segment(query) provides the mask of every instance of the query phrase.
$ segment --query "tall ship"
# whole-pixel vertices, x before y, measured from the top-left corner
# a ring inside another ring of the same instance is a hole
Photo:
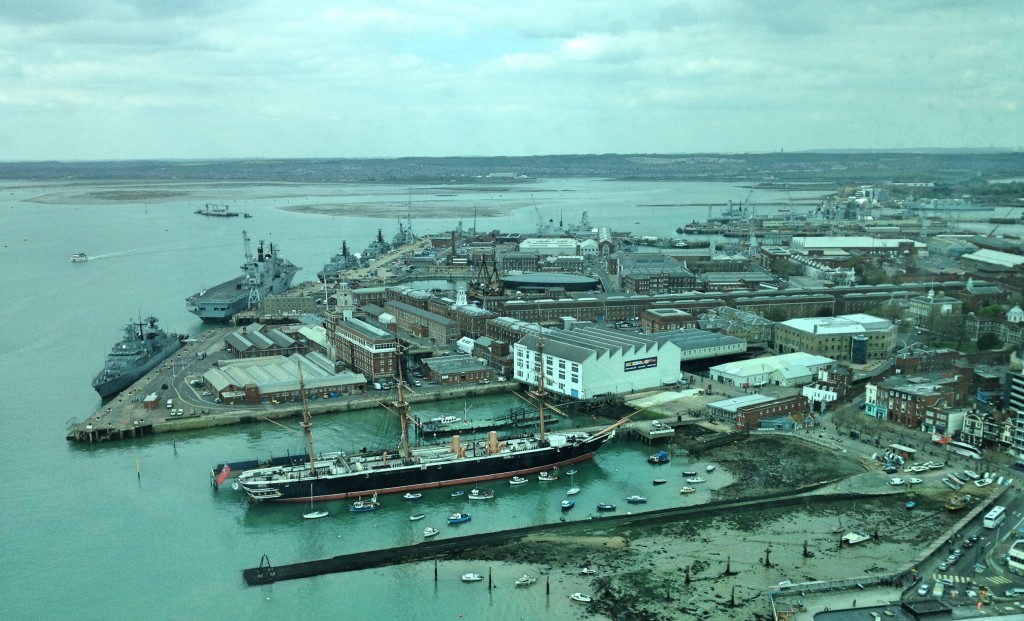
[[[489,431],[485,438],[463,442],[457,434],[446,444],[411,447],[409,441],[410,407],[404,399],[401,380],[393,406],[398,415],[401,432],[400,445],[393,449],[374,453],[366,451],[350,454],[343,452],[314,454],[305,390],[300,376],[300,388],[303,404],[303,427],[308,455],[316,456],[302,464],[260,468],[241,472],[237,482],[251,501],[292,502],[322,501],[378,494],[401,493],[447,486],[479,483],[535,473],[591,459],[604,443],[614,437],[616,429],[626,418],[594,434],[581,431],[548,434],[544,425],[544,392],[542,379],[535,394],[538,401],[539,433],[499,439],[496,431]],[[217,480],[223,482],[223,470]]]
[[[290,288],[293,278],[300,268],[277,254],[273,243],[268,244],[265,250],[264,241],[259,242],[255,257],[252,253],[248,234],[243,230],[245,261],[241,267],[242,275],[230,280],[195,293],[186,300],[187,310],[198,316],[205,322],[222,322],[230,320],[235,314],[247,309],[258,307],[266,296],[273,294],[281,294]]]
[[[144,321],[130,322],[125,326],[123,338],[115,344],[107,355],[104,367],[93,379],[92,385],[102,398],[112,397],[131,385],[181,348],[184,336],[173,333],[167,333],[157,325],[158,320],[151,316]]]

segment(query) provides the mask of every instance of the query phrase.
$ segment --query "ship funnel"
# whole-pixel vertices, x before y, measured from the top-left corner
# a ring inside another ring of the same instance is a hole
[[[495,454],[499,451],[499,447],[497,437],[497,432],[492,430],[488,432],[487,449],[489,454]]]
[[[461,456],[463,450],[461,446],[460,437],[459,435],[453,435],[451,439],[451,452],[456,456]]]

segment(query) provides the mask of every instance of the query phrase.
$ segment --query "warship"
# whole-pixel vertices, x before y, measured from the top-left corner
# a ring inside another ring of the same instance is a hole
[[[342,247],[339,253],[335,254],[328,263],[326,263],[318,276],[321,282],[335,281],[339,279],[343,273],[350,270],[357,269],[360,265],[359,258],[349,252],[346,241],[343,241]]]
[[[300,269],[289,261],[277,255],[273,243],[268,244],[266,251],[262,240],[258,244],[256,256],[252,255],[249,236],[243,230],[243,236],[245,251],[245,262],[241,267],[242,275],[233,279],[195,293],[186,300],[187,310],[198,316],[205,322],[221,322],[230,320],[234,315],[244,310],[258,306],[267,295],[283,293],[288,290],[295,275]]]
[[[92,385],[103,399],[114,396],[131,385],[174,353],[181,347],[184,336],[166,332],[157,326],[157,318],[149,317],[144,321],[130,322],[125,326],[123,339],[115,344],[107,356],[104,368],[93,379]]]
[[[465,441],[457,434],[446,444],[411,447],[409,440],[410,408],[404,397],[400,373],[397,396],[392,411],[397,411],[401,427],[401,445],[390,450],[375,452],[364,449],[358,453],[334,452],[316,454],[314,450],[305,388],[300,372],[300,392],[303,404],[302,421],[308,456],[313,456],[305,464],[279,465],[245,471],[238,476],[238,483],[251,502],[313,502],[382,494],[413,492],[447,486],[481,483],[538,473],[592,459],[597,451],[615,435],[615,429],[626,422],[626,418],[595,433],[578,431],[550,434],[545,431],[543,375],[539,380],[537,389],[539,433],[512,436],[499,440],[496,430],[488,431],[485,439]],[[222,482],[227,475],[222,469],[217,482]]]

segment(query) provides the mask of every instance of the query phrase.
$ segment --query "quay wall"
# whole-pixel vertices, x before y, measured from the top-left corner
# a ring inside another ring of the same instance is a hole
[[[243,577],[250,586],[269,584],[280,581],[415,562],[447,558],[470,549],[488,549],[518,541],[529,535],[597,526],[604,528],[614,525],[646,525],[712,517],[720,514],[724,509],[739,510],[756,510],[869,498],[871,494],[851,493],[809,494],[834,482],[821,482],[792,492],[786,492],[747,500],[717,501],[690,507],[677,507],[646,512],[605,516],[598,519],[561,522],[443,540],[430,541],[408,546],[341,555],[329,558],[283,565],[274,567],[268,563],[243,570]]]

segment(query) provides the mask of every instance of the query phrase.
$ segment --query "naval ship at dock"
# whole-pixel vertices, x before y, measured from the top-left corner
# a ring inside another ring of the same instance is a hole
[[[104,367],[95,377],[92,382],[93,387],[103,399],[114,396],[131,385],[180,349],[185,336],[166,332],[157,326],[157,319],[151,316],[144,321],[130,322],[125,326],[122,340],[115,344],[107,355]]]
[[[244,310],[258,306],[267,295],[283,293],[289,289],[295,274],[301,269],[276,254],[274,244],[270,243],[265,249],[263,240],[259,242],[256,255],[251,254],[249,235],[243,230],[245,253],[245,262],[241,267],[242,275],[230,280],[195,293],[186,300],[187,310],[198,316],[205,322],[222,322],[230,320],[234,315]]]

